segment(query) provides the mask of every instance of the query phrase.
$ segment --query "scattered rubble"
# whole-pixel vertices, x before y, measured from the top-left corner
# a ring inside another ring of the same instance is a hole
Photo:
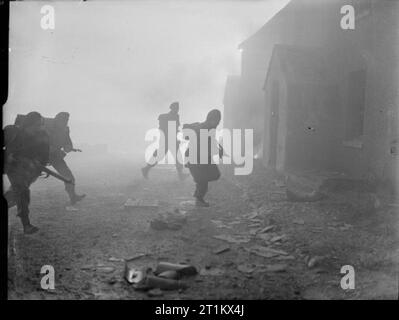
[[[126,260],[122,259],[113,257],[110,257],[108,260],[108,261],[113,262],[123,262]]]
[[[303,219],[297,218],[298,219],[294,219],[292,222],[295,224],[297,224],[304,225],[305,223],[305,221]]]
[[[128,259],[125,259],[126,262],[130,262],[146,256],[147,256],[151,255],[147,253],[142,253],[138,254]]]
[[[126,261],[124,276],[128,283],[133,285],[134,289],[146,291],[153,289],[170,290],[186,289],[188,287],[186,283],[180,280],[182,277],[195,275],[198,273],[194,266],[178,264],[174,264],[166,262],[160,262],[154,271],[150,268],[145,268],[137,269],[130,261]]]
[[[223,221],[217,220],[211,220],[212,224],[213,222],[217,228],[230,228],[231,230],[232,226],[231,225],[227,225],[222,222]]]
[[[201,269],[199,274],[202,276],[220,276],[224,275],[225,271],[222,269],[217,268],[213,268],[207,269],[208,268],[205,268]]]
[[[179,203],[179,209],[180,207],[187,210],[188,210],[196,208],[195,201],[193,200],[185,200],[187,201],[183,201]]]
[[[323,258],[319,256],[315,256],[313,257],[308,257],[307,264],[308,267],[311,268],[312,268],[319,264]]]
[[[249,219],[249,220],[252,219],[256,218],[258,216],[258,212],[254,211],[252,212],[251,212],[247,214],[246,214],[242,217]]]
[[[228,235],[224,234],[226,235],[221,235],[213,236],[213,238],[229,242],[230,243],[237,243],[235,244],[242,243],[246,243],[250,241],[252,239],[248,236],[244,235]]]
[[[272,234],[268,233],[261,233],[259,234],[258,232],[257,237],[267,242],[271,240],[270,239],[274,236]]]
[[[192,276],[197,274],[198,272],[194,266],[183,264],[175,264],[167,262],[159,262],[156,269],[154,273],[157,275],[167,271],[175,271],[178,275],[179,278],[185,276]]]
[[[270,242],[278,242],[283,240],[287,237],[284,235],[279,235],[281,236],[276,236],[270,239]]]
[[[157,218],[153,219],[150,223],[150,227],[155,230],[178,230],[182,228],[185,223],[186,223],[187,219],[186,215],[179,210],[180,209],[175,209],[175,211],[171,212],[166,212],[159,214]]]
[[[263,269],[263,271],[268,272],[277,272],[275,273],[281,272],[285,272],[288,266],[287,264],[274,264],[270,265],[267,265],[265,269]]]
[[[114,269],[116,268],[109,266],[99,266],[101,267],[97,267],[96,270],[97,271],[105,273],[110,273],[116,270]]]
[[[214,250],[213,251],[214,254],[220,254],[226,252],[230,250],[230,247],[228,246],[221,246],[219,247]]]
[[[164,294],[162,290],[158,288],[156,289],[152,289],[147,292],[148,297],[162,297]]]
[[[261,232],[258,233],[265,233],[272,230],[275,226],[274,225],[270,225],[266,227],[259,231]]]
[[[249,274],[254,272],[256,268],[256,267],[247,264],[237,265],[237,270],[243,273],[245,273]]]
[[[176,280],[179,279],[179,275],[177,271],[173,270],[166,270],[168,271],[164,271],[158,274],[158,276],[164,278],[168,279],[172,279]]]
[[[245,248],[245,250],[253,254],[267,258],[272,258],[281,255],[288,255],[288,253],[284,251],[258,245],[255,245],[250,248]]]

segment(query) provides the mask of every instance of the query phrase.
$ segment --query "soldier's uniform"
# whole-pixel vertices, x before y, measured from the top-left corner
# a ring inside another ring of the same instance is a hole
[[[63,126],[57,125],[57,117],[60,115],[62,115],[69,118],[69,114],[65,113],[61,113],[56,116],[56,119],[45,119],[44,125],[47,132],[49,136],[50,142],[50,146],[49,163],[58,173],[72,181],[72,183],[65,183],[65,189],[70,199],[72,205],[83,198],[86,195],[77,195],[75,191],[75,178],[72,172],[64,159],[68,153],[74,150],[72,141],[70,137],[69,127],[66,125]]]
[[[46,132],[39,125],[34,129],[31,128],[32,122],[43,120],[39,113],[33,112],[27,115],[25,122],[21,127],[15,125],[5,126],[4,131],[5,163],[4,170],[10,182],[11,187],[4,195],[9,208],[15,205],[17,206],[17,214],[21,220],[25,233],[33,233],[39,229],[31,225],[29,216],[30,191],[29,187],[41,174],[41,166],[45,166],[48,162],[49,158],[49,138]]]
[[[172,103],[170,107],[171,111],[167,113],[159,115],[158,119],[159,123],[159,130],[164,134],[165,140],[164,147],[165,153],[165,157],[169,151],[173,152],[172,153],[175,158],[177,171],[180,178],[184,178],[182,173],[183,169],[183,165],[178,161],[177,156],[179,151],[180,141],[176,140],[176,150],[170,150],[169,150],[168,137],[168,126],[169,122],[174,122],[176,126],[176,130],[175,134],[177,137],[178,129],[180,126],[180,121],[178,111],[179,104],[176,102]],[[147,178],[149,170],[156,165],[158,161],[153,164],[149,164],[144,168],[142,170],[144,177]],[[158,150],[155,150],[152,157],[157,158],[158,154]]]
[[[207,154],[208,156],[207,163],[203,164],[200,163],[201,154],[200,130],[210,130],[215,129],[220,120],[220,111],[215,109],[208,113],[207,120],[204,122],[200,123],[184,124],[183,129],[192,129],[196,134],[197,141],[196,142],[196,163],[192,163],[188,162],[186,166],[187,166],[196,184],[196,188],[194,194],[197,206],[206,207],[210,205],[203,199],[208,190],[208,183],[219,179],[221,175],[216,163],[212,163],[212,157],[217,153],[221,158],[223,152],[220,148],[213,149],[212,146],[216,146],[216,142],[212,143],[211,139],[215,139],[215,137],[208,137],[208,147]],[[186,157],[189,157],[190,148],[188,148],[186,152]]]

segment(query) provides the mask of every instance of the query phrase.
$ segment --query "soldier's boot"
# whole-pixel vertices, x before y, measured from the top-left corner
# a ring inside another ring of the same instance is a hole
[[[196,197],[195,205],[198,207],[208,207],[210,206],[209,203],[204,200],[204,197],[208,189],[208,184],[206,183],[200,182],[202,183],[196,183],[196,189],[194,195],[195,199]]]
[[[40,230],[39,229],[39,228],[31,224],[27,213],[19,213],[19,217],[20,217],[23,228],[24,234],[33,234]]]
[[[33,234],[39,231],[39,228],[30,224],[29,225],[25,225],[23,226],[24,232],[24,234]]]
[[[71,205],[75,205],[78,202],[82,200],[86,197],[86,194],[83,194],[79,195],[75,194],[74,194],[72,199],[71,197]]]
[[[211,205],[203,199],[199,198],[196,198],[195,205],[197,207],[208,207]]]
[[[142,174],[145,179],[148,179],[148,174],[151,167],[147,165],[147,166],[141,169]]]
[[[82,200],[86,197],[86,194],[79,195],[77,194],[76,193],[73,185],[69,184],[66,184],[65,188],[67,193],[68,193],[70,200],[70,202],[72,206],[76,204],[78,202]]]

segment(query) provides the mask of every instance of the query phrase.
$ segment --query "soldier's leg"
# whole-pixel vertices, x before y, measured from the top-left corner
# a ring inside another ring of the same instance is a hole
[[[206,192],[207,194],[208,188],[208,182],[206,181],[200,181],[196,183],[196,189],[195,193],[196,203],[197,206],[206,207],[210,206],[209,205],[204,199]]]
[[[180,143],[181,142],[177,141],[176,146],[177,146],[176,151],[175,162],[176,160],[176,169],[178,173],[180,179],[182,179],[184,178],[183,173],[183,165],[180,161],[184,160],[180,150]]]
[[[13,197],[14,197],[17,207],[17,215],[20,219],[24,229],[24,233],[31,234],[37,232],[38,228],[30,224],[29,215],[30,193],[29,187],[32,182],[27,179],[22,174],[18,173],[8,175],[10,181],[12,186]]]
[[[148,177],[149,170],[153,167],[157,165],[157,163],[159,162],[155,161],[151,164],[149,163],[148,162],[146,166],[141,169],[143,175],[146,180]],[[156,159],[158,151],[159,150],[155,150],[153,154],[153,158]]]
[[[16,206],[16,197],[15,193],[11,187],[10,186],[9,190],[8,190],[4,193],[4,197],[7,203],[8,207],[8,208],[12,208],[12,207]]]
[[[146,179],[148,178],[148,174],[151,168],[152,168],[158,164],[158,160],[160,160],[158,157],[159,149],[162,147],[160,146],[161,147],[156,150],[155,150],[153,154],[153,158],[154,162],[151,164],[147,163],[147,165],[143,168],[141,170],[144,177]],[[165,153],[164,157],[166,154],[168,149],[168,145],[166,140],[165,145]]]
[[[58,159],[52,162],[51,163],[51,164],[58,173],[67,178],[71,180],[74,183],[65,183],[65,189],[70,199],[71,203],[71,204],[75,204],[77,202],[81,200],[86,196],[84,195],[77,195],[75,191],[75,179],[72,173],[72,172],[67,165],[64,159]]]

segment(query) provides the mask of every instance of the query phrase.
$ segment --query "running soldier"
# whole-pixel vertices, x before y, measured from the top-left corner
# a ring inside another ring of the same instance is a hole
[[[179,113],[178,115],[179,109],[179,102],[175,102],[170,105],[170,111],[167,113],[159,115],[158,119],[159,123],[159,130],[164,134],[165,140],[164,151],[165,149],[165,157],[168,151],[170,150],[175,159],[177,172],[180,180],[184,179],[183,170],[183,166],[177,158],[177,155],[179,151],[180,142],[177,138],[177,134],[179,130],[180,124]],[[174,122],[176,130],[175,134],[176,140],[176,150],[171,150],[168,144],[168,128],[169,122]],[[142,168],[142,173],[144,178],[148,179],[148,174],[151,168],[157,165],[158,161],[156,161],[152,164],[147,164],[146,167]],[[152,154],[155,159],[158,155],[159,149]]]
[[[49,160],[49,138],[46,132],[43,128],[43,119],[39,112],[29,112],[19,126],[13,125],[6,126],[4,129],[4,141],[5,163],[4,170],[10,182],[11,187],[4,195],[9,208],[15,205],[17,206],[17,215],[21,220],[23,228],[25,234],[32,234],[38,231],[38,228],[32,225],[29,218],[30,188],[31,184],[41,175],[42,167],[46,166]]]
[[[219,124],[221,120],[221,114],[219,110],[213,109],[208,114],[205,122],[199,123],[185,124],[183,127],[183,135],[184,133],[184,129],[192,129],[196,134],[196,154],[196,159],[195,163],[190,163],[190,159],[185,167],[188,167],[196,185],[194,196],[196,199],[196,206],[201,207],[209,207],[209,203],[204,200],[204,198],[208,190],[208,183],[211,181],[215,181],[219,179],[221,174],[216,164],[212,160],[213,156],[217,153],[221,159],[223,156],[223,150],[221,146],[216,143],[216,138],[212,134],[208,137],[207,148],[208,146],[207,154],[208,156],[207,163],[203,164],[200,163],[201,154],[200,130],[214,130]],[[185,156],[189,158],[190,145],[187,150]],[[213,150],[212,146],[219,146]],[[191,140],[189,144],[194,144]]]
[[[79,195],[75,193],[75,179],[69,167],[64,159],[69,152],[81,152],[81,149],[75,149],[71,140],[68,125],[69,117],[69,113],[65,112],[61,112],[56,115],[54,119],[45,119],[45,128],[49,136],[50,142],[50,149],[49,162],[52,167],[61,175],[72,181],[72,183],[65,183],[65,189],[69,197],[72,206],[83,199],[86,195],[85,194]]]

